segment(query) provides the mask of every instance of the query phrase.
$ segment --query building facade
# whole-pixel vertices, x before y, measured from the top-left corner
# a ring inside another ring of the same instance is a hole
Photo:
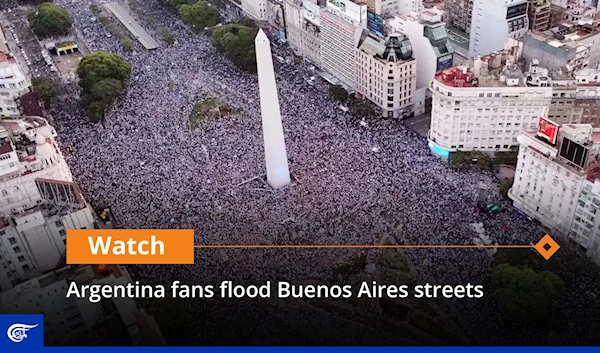
[[[527,13],[528,4],[527,0],[473,0],[473,11],[470,36],[469,41],[469,56],[473,57],[488,54],[503,49],[509,38],[521,38],[529,29],[529,21]]]
[[[407,117],[413,113],[413,96],[416,85],[417,62],[413,57],[413,51],[410,42],[406,36],[398,34],[389,35],[385,38],[371,35],[365,30],[356,50],[356,84],[355,89],[358,96],[369,100],[379,107],[384,117],[398,118]]]
[[[509,151],[518,144],[517,138],[523,129],[533,128],[537,125],[540,114],[546,113],[552,97],[552,89],[549,85],[544,70],[533,66],[525,73],[516,64],[515,59],[509,51],[502,51],[474,60],[471,66],[467,65],[451,68],[437,74],[431,83],[432,101],[431,126],[429,133],[429,145],[433,152],[443,157],[447,157],[449,153],[459,151],[477,151],[486,152]]]
[[[525,130],[518,138],[520,145],[517,166],[513,185],[509,192],[509,196],[513,201],[514,206],[547,227],[556,235],[565,235],[569,234],[584,182],[588,177],[588,170],[597,163],[596,158],[600,149],[600,130],[594,129],[589,124],[573,125],[560,125],[545,119],[541,118],[537,128]]]
[[[14,117],[20,115],[17,100],[20,97],[31,91],[31,83],[28,77],[23,72],[15,58],[6,53],[0,52],[0,116]]]
[[[356,48],[361,37],[363,27],[366,27],[367,8],[366,5],[359,5],[347,0],[328,0],[326,10],[320,12],[321,35],[321,69],[331,74],[344,85],[348,89],[352,89],[355,85],[355,58]]]
[[[445,25],[441,20],[441,14],[429,11],[424,11],[422,15],[417,17],[409,16],[397,16],[388,20],[387,24],[389,28],[388,32],[392,33],[396,32],[405,34],[409,39],[413,47],[413,55],[418,63],[417,68],[416,86],[413,100],[414,104],[415,115],[419,115],[425,113],[426,100],[431,97],[429,86],[436,73],[452,67],[454,59],[454,49],[449,40]]]
[[[309,0],[286,0],[284,4],[287,27],[287,36],[288,44],[295,54],[304,58],[318,67],[321,67],[321,42],[320,15],[321,9],[317,3]]]
[[[549,0],[529,0],[528,14],[529,22],[529,26],[530,30],[540,32],[545,31],[549,29],[551,25],[551,4]]]
[[[267,4],[269,0],[241,0],[241,6],[248,15],[252,18],[259,21],[268,21],[268,4]]]

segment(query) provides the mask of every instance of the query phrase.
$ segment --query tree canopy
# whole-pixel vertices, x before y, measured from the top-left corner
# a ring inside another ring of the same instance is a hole
[[[183,22],[189,26],[193,30],[197,32],[200,31],[206,27],[212,27],[218,24],[220,19],[219,11],[214,7],[210,6],[204,1],[200,1],[192,5],[186,4],[178,6],[178,13]]]
[[[31,28],[36,35],[43,38],[59,35],[63,35],[68,34],[72,24],[71,19],[68,13],[64,8],[49,2],[45,2],[37,6],[35,10],[29,14],[28,18]]]
[[[192,4],[192,0],[159,0],[159,4],[160,3],[171,12],[177,13],[180,6],[183,5],[188,5]]]
[[[510,178],[501,182],[499,186],[499,191],[500,195],[509,200],[508,193],[514,182],[514,178]]]
[[[374,114],[374,110],[372,106],[368,101],[364,100],[360,100],[353,106],[353,110],[356,115],[360,117],[366,117],[370,116]]]
[[[98,121],[104,119],[104,113],[116,97],[122,93],[131,74],[131,66],[122,58],[115,54],[103,52],[98,52],[86,56],[82,59],[77,70],[79,77],[79,83],[83,90],[83,102],[86,107],[89,118],[94,121]]]
[[[214,46],[236,65],[250,72],[256,72],[256,58],[254,41],[257,32],[255,28],[248,27],[240,24],[229,24],[215,29],[212,35],[212,39]]]
[[[333,85],[329,87],[329,91],[333,98],[339,101],[344,101],[347,97],[347,93],[345,89],[340,85]]]
[[[43,102],[47,108],[51,103],[52,99],[56,97],[58,93],[57,83],[51,80],[44,77],[33,77],[32,80],[33,91],[34,91],[39,101]]]
[[[513,266],[508,264],[501,264],[494,269],[492,277],[492,284],[494,289],[492,294],[493,298],[501,310],[509,320],[534,323],[541,323],[549,319],[552,314],[554,302],[558,302],[565,294],[565,284],[557,275],[550,271],[536,272],[530,268]]]

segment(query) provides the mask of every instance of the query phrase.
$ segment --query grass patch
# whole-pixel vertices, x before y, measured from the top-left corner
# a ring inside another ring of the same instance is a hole
[[[93,4],[89,5],[89,7],[90,11],[96,15],[97,15],[101,12],[100,8],[96,5],[94,4]]]
[[[169,45],[173,45],[175,42],[175,38],[172,34],[167,28],[163,27],[164,28],[161,28],[159,33],[162,40],[168,44]]]
[[[216,98],[212,97],[208,97],[200,102],[195,104],[193,109],[189,116],[190,129],[194,129],[199,127],[210,118],[215,117],[219,118],[224,116],[228,116],[237,112],[227,105]]]
[[[123,49],[128,52],[132,52],[133,50],[133,44],[131,40],[125,36],[121,36],[119,42]]]
[[[170,79],[168,82],[168,92],[172,92],[174,89],[174,85],[175,85],[174,81]]]

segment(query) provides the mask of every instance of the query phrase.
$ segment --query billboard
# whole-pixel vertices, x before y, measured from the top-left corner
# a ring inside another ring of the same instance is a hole
[[[527,14],[528,2],[512,6],[507,8],[507,12],[506,19],[510,19]]]
[[[109,270],[108,265],[104,264],[100,264],[96,265],[96,266],[98,273],[102,273],[107,271]]]
[[[352,2],[348,0],[327,0],[327,8],[335,10],[341,12],[348,17],[355,21],[360,22],[363,17],[366,17],[366,6],[361,7],[361,6]]]
[[[383,37],[385,36],[384,31],[384,21],[383,17],[371,11],[367,11],[367,29],[372,32],[379,36]]]
[[[568,160],[582,169],[584,167],[587,160],[588,153],[588,149],[581,145],[567,138],[563,138],[561,143],[560,156]]]
[[[539,126],[537,136],[547,140],[550,144],[554,145],[558,137],[559,125],[548,120],[540,116],[539,121]]]
[[[282,1],[272,0],[268,0],[267,3],[267,18],[272,31],[281,41],[285,41],[285,24],[283,3]]]
[[[318,4],[306,0],[304,1],[303,2],[303,6],[304,18],[310,22],[318,26],[320,26],[320,8]]]
[[[436,72],[439,72],[447,69],[452,67],[453,65],[453,54],[446,54],[448,55],[441,56],[437,58],[437,63]]]

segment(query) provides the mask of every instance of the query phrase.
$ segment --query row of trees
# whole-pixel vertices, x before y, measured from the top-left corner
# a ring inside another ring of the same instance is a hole
[[[351,107],[352,111],[356,116],[361,117],[367,117],[372,116],[375,112],[371,103],[366,100],[362,99],[360,100],[352,101]],[[333,98],[343,104],[347,104],[349,99],[347,91],[340,85],[331,85],[329,88],[329,92]]]
[[[558,305],[564,297],[566,290],[566,282],[560,277],[567,277],[567,271],[553,259],[547,261],[529,249],[510,249],[508,250],[499,250],[494,257],[494,267],[492,277],[492,283],[493,289],[492,296],[505,318],[510,321],[536,325],[545,328],[555,328],[564,324],[559,314]]]
[[[235,64],[245,70],[252,72],[256,72],[256,66],[255,39],[257,32],[256,28],[243,24],[229,24],[215,29],[212,34],[212,42],[216,49]]]
[[[71,19],[67,11],[63,8],[50,2],[44,2],[39,5],[28,16],[29,23],[32,30],[38,37],[45,38],[55,36],[65,35],[69,33],[72,23]]]
[[[178,15],[184,23],[188,25],[193,31],[198,32],[202,30],[206,27],[212,27],[218,24],[220,20],[220,16],[219,12],[215,7],[211,6],[205,1],[194,2],[190,0],[158,0],[169,11]]]
[[[82,99],[82,103],[86,108],[89,119],[93,121],[99,121],[103,119],[106,111],[110,106],[116,97],[120,95],[124,90],[131,74],[131,67],[129,63],[119,56],[115,54],[100,51],[86,56],[81,61],[78,67],[77,71],[79,78],[79,83],[83,90]]]

